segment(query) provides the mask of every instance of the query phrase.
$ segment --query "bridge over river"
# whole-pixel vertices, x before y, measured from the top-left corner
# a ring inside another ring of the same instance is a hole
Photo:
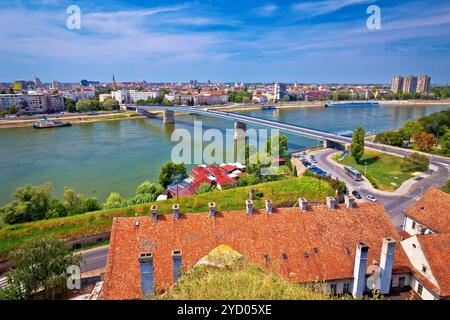
[[[152,111],[164,111],[163,120],[164,123],[175,123],[175,112],[194,114],[232,120],[235,122],[235,139],[245,136],[246,124],[253,124],[267,127],[323,141],[324,147],[334,147],[338,144],[351,144],[352,138],[342,136],[329,132],[292,124],[284,123],[241,114],[237,113],[217,110],[207,108],[176,106],[153,106],[127,105],[127,109],[131,110],[151,112]],[[400,156],[404,156],[417,151],[397,147],[380,144],[368,141],[366,141],[364,147]],[[428,156],[433,164],[439,165],[450,166],[450,158],[449,158],[422,153]]]

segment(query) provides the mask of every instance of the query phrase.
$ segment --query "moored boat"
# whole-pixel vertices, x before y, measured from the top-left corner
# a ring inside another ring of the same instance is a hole
[[[34,128],[37,129],[53,128],[62,127],[67,127],[73,125],[69,122],[67,122],[48,120],[47,118],[43,118],[45,119],[41,121],[36,121],[33,125]]]

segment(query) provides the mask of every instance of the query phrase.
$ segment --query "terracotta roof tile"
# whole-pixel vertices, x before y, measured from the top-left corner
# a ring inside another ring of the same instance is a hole
[[[180,220],[174,221],[171,215],[160,216],[158,222],[152,222],[150,217],[126,218],[115,218],[113,222],[110,247],[102,296],[103,299],[126,299],[139,298],[141,294],[138,255],[143,252],[153,252],[155,269],[154,273],[155,285],[159,288],[166,288],[172,285],[172,262],[171,251],[176,250],[183,250],[183,268],[189,268],[214,248],[222,244],[226,244],[242,254],[250,261],[275,271],[287,278],[299,282],[308,282],[317,280],[352,279],[356,245],[359,240],[369,245],[369,261],[380,260],[382,237],[394,237],[399,243],[400,238],[380,203],[364,203],[351,210],[340,204],[333,212],[323,205],[309,207],[307,212],[300,212],[299,208],[282,208],[274,209],[274,214],[269,215],[263,210],[255,210],[254,215],[248,216],[245,210],[216,213],[217,218],[211,218],[208,213],[184,214]],[[397,244],[393,273],[410,272],[410,264],[400,245]],[[264,255],[270,256],[270,264],[266,264]],[[135,222],[138,218],[140,226],[136,227]],[[287,259],[283,259],[283,254],[287,254]]]
[[[436,293],[443,297],[450,297],[450,234],[431,234],[429,235],[418,235],[417,237],[423,250],[429,264],[433,275],[436,279],[439,286]]]
[[[426,192],[418,202],[406,211],[406,215],[436,232],[443,233],[450,233],[450,194],[444,192],[436,188],[432,187],[428,192]]]

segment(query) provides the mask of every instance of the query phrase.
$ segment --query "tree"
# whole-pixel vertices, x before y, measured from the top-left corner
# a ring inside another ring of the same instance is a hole
[[[448,129],[444,132],[446,133],[441,137],[440,142],[441,147],[443,151],[447,154],[450,154],[450,129]]]
[[[76,109],[78,112],[82,112],[97,111],[101,109],[101,107],[99,101],[95,100],[82,100],[76,103]]]
[[[119,110],[120,107],[118,102],[115,100],[111,98],[110,99],[106,99],[102,104],[102,109],[104,110],[111,111],[115,110]]]
[[[197,194],[201,194],[209,192],[213,189],[212,188],[211,184],[207,183],[202,183],[197,190]]]
[[[68,277],[67,270],[68,266],[79,266],[82,259],[81,256],[73,254],[65,241],[52,238],[31,239],[11,256],[12,260],[16,262],[16,268],[11,270],[7,273],[9,298],[17,300],[22,299],[30,299],[38,289],[43,288],[46,299],[55,299],[65,296],[68,291],[67,282]]]
[[[385,144],[402,147],[400,146],[402,146],[405,139],[402,128],[401,130],[395,131],[388,131],[381,133],[377,134],[375,138],[375,141],[380,143]]]
[[[425,171],[428,169],[429,165],[429,159],[425,156],[418,153],[413,153],[404,157],[402,160],[400,164],[401,170],[404,172],[408,172]]]
[[[436,138],[432,133],[428,133],[423,131],[415,134],[414,134],[413,138],[414,142],[413,145],[414,149],[421,151],[428,152],[429,152],[436,143]]]
[[[161,185],[153,183],[149,182],[151,181],[146,180],[141,185],[140,184],[136,190],[136,195],[143,194],[156,194],[158,195],[164,191],[164,190]]]
[[[266,152],[271,155],[276,155],[277,153],[279,157],[286,159],[288,156],[288,141],[287,137],[281,134],[277,134],[272,137],[267,141],[266,146]]]
[[[52,186],[50,182],[36,187],[31,185],[27,185],[24,187],[17,188],[14,197],[14,201],[8,204],[1,209],[4,216],[4,221],[9,224],[14,224],[44,219],[46,214],[50,207],[51,191]]]
[[[64,199],[63,203],[68,215],[72,215],[84,213],[98,210],[102,209],[97,199],[93,197],[89,198],[85,198],[83,194],[77,194],[75,190],[66,186],[64,189],[63,199]]]
[[[76,106],[76,101],[75,101],[71,99],[67,98],[64,102],[64,110],[68,110],[67,111],[72,113],[77,111]]]
[[[444,185],[442,188],[443,191],[450,194],[450,180],[448,180]]]
[[[167,162],[162,166],[160,170],[159,181],[161,185],[165,188],[171,183],[175,180],[180,180],[185,178],[186,176],[186,169],[184,163],[176,164],[171,161]]]
[[[404,124],[402,130],[403,128],[404,138],[409,141],[410,141],[414,134],[425,130],[424,129],[422,125],[421,125],[419,121],[411,120],[407,120]]]
[[[358,127],[354,133],[353,132],[353,136],[351,146],[351,154],[358,164],[364,154],[364,143],[365,131],[363,127]]]
[[[114,192],[110,194],[105,203],[103,206],[104,209],[111,209],[118,208],[122,207],[122,203],[124,200],[122,196],[118,193],[114,193]]]

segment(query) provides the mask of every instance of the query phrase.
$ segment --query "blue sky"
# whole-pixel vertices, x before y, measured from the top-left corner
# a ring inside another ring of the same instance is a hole
[[[387,83],[393,74],[430,74],[434,83],[450,83],[450,2],[446,0],[399,1],[391,0],[293,0],[261,1],[239,0],[182,1],[138,0],[131,1],[113,0],[68,1],[64,0],[0,0],[0,81],[11,81],[15,79],[29,79],[36,75],[45,81],[57,80],[64,82],[86,79],[103,81],[110,80],[114,72],[118,81],[146,80],[153,82],[185,82],[191,80],[221,82],[292,81],[322,83],[331,82],[347,83],[360,82]],[[82,11],[81,30],[69,30],[66,26],[66,10],[69,5],[78,5]],[[381,9],[381,30],[370,30],[366,27],[367,7],[376,3]]]

